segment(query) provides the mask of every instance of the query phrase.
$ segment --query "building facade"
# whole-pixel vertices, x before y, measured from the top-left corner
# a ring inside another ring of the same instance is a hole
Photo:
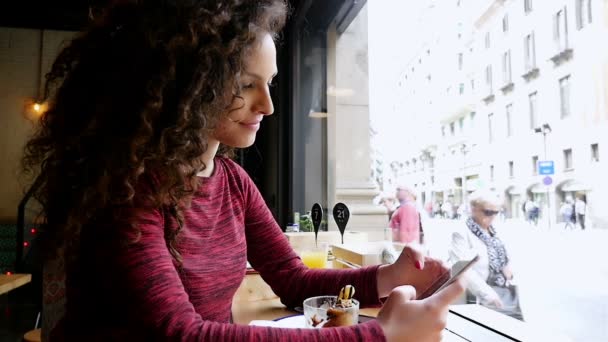
[[[604,0],[547,1],[531,0],[462,1],[436,3],[428,22],[443,20],[442,31],[433,33],[417,58],[424,56],[430,45],[437,55],[434,61],[430,56],[427,68],[420,71],[428,76],[412,75],[416,57],[399,76],[400,88],[404,95],[403,115],[410,115],[411,108],[427,117],[438,134],[421,136],[403,161],[422,160],[431,156],[433,170],[405,169],[405,178],[423,194],[426,201],[448,201],[456,206],[465,201],[467,194],[481,187],[492,188],[504,194],[506,200],[505,213],[508,218],[522,217],[522,205],[527,198],[533,199],[540,205],[544,220],[559,221],[559,208],[568,198],[581,197],[588,203],[588,222],[598,226],[606,226],[608,216],[599,210],[599,204],[608,199],[608,185],[601,177],[607,169],[605,150],[608,145],[608,136],[602,133],[608,125],[608,45],[604,44],[608,26],[607,5]],[[539,162],[553,161],[553,174],[539,174]],[[430,87],[429,93],[424,97],[417,96],[413,91]]]

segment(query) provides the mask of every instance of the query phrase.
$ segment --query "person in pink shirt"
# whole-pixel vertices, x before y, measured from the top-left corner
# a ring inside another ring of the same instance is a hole
[[[421,224],[420,215],[416,207],[416,196],[413,190],[403,185],[399,185],[397,188],[397,198],[400,204],[399,208],[394,212],[390,221],[390,228],[392,228],[393,234],[393,241],[405,243],[413,243],[411,242],[421,243]]]
[[[55,320],[42,326],[46,341],[440,341],[450,303],[465,290],[460,281],[428,298],[417,299],[417,294],[431,287],[437,279],[449,276],[447,266],[411,247],[406,247],[395,263],[352,270],[308,269],[294,252],[250,176],[230,158],[232,149],[252,146],[262,121],[275,112],[269,89],[277,72],[275,40],[286,21],[287,5],[283,0],[118,0],[98,12],[91,27],[76,36],[60,53],[47,78],[47,92],[51,90],[48,109],[41,118],[36,133],[27,143],[23,161],[25,171],[38,176],[41,186],[35,193],[46,221],[42,230],[47,265],[54,264],[65,273],[65,310],[43,318]],[[348,283],[355,286],[361,305],[379,305],[386,299],[377,319],[347,327],[320,329],[284,329],[233,324],[231,320],[232,298],[245,276],[247,260],[255,268],[287,307],[299,306],[306,297],[335,294]]]

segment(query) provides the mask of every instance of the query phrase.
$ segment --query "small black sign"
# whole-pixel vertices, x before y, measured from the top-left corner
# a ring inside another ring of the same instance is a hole
[[[338,203],[334,206],[333,211],[333,216],[336,223],[340,231],[342,239],[342,243],[343,245],[343,240],[344,232],[350,216],[350,213],[348,207],[343,203]]]
[[[323,211],[321,206],[319,203],[315,203],[312,208],[311,213],[311,217],[314,229],[315,237],[315,245],[317,241],[318,232],[320,228],[323,216]]]

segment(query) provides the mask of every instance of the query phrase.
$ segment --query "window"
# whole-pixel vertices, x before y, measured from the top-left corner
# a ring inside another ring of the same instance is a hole
[[[538,156],[533,156],[532,159],[532,175],[534,176],[538,175]]]
[[[494,114],[493,113],[489,113],[491,114],[488,114],[488,132],[489,142],[492,143],[493,141],[493,126],[494,124],[493,119]]]
[[[587,25],[592,23],[592,11],[591,0],[576,0],[576,19],[577,29],[582,29]]]
[[[461,71],[463,70],[463,54],[462,52],[458,54],[458,70]]]
[[[457,207],[469,200],[473,191],[494,189],[504,200],[501,217],[495,217],[496,228],[510,258],[527,262],[511,265],[515,278],[522,286],[535,281],[535,270],[542,269],[544,260],[561,260],[564,248],[589,257],[602,252],[608,244],[608,234],[590,234],[600,230],[608,232],[608,210],[588,210],[587,229],[564,230],[560,208],[568,196],[584,198],[590,208],[602,208],[608,196],[608,184],[602,180],[608,157],[600,156],[599,145],[608,145],[608,134],[592,127],[594,118],[603,119],[601,111],[608,103],[608,92],[586,93],[580,83],[595,76],[600,82],[605,60],[601,58],[585,58],[588,46],[597,46],[596,54],[602,54],[601,32],[604,26],[604,5],[608,0],[593,0],[594,21],[590,24],[586,7],[588,0],[519,0],[461,1],[461,8],[456,7],[456,0],[431,1],[435,9],[415,11],[421,1],[365,1],[361,9],[361,20],[340,35],[337,25],[331,25],[329,34],[309,34],[296,30],[290,31],[303,38],[320,36],[320,44],[296,45],[295,59],[286,60],[279,73],[287,77],[286,85],[304,83],[292,92],[304,94],[305,98],[289,98],[290,91],[276,99],[295,106],[285,114],[296,117],[309,111],[312,103],[332,114],[330,120],[310,120],[325,136],[308,140],[307,133],[294,118],[288,128],[295,133],[289,140],[302,136],[302,147],[291,143],[289,159],[301,158],[300,150],[308,153],[307,144],[324,141],[327,146],[320,155],[326,160],[323,168],[301,167],[295,171],[288,163],[276,168],[296,172],[289,178],[293,184],[300,178],[314,183],[313,192],[303,187],[286,189],[284,216],[290,211],[306,212],[316,196],[327,203],[339,197],[344,178],[355,191],[368,182],[370,167],[362,164],[360,169],[336,167],[342,165],[354,165],[356,154],[339,151],[372,149],[370,165],[374,168],[376,159],[389,166],[396,159],[402,166],[379,177],[372,177],[380,191],[392,194],[399,179],[416,188],[419,206],[435,208],[431,215],[441,214],[441,204],[450,203]],[[608,341],[605,315],[588,315],[592,312],[604,313],[608,303],[604,288],[588,264],[577,268],[563,268],[563,278],[580,280],[575,282],[552,282],[550,292],[541,284],[524,288],[527,295],[520,298],[525,320],[536,329],[558,334],[570,341]],[[387,66],[377,56],[394,56],[394,42],[385,38],[393,32],[370,26],[379,19],[398,26],[401,21],[432,23],[430,34],[400,35],[398,45],[417,49],[420,55],[395,60],[394,70],[401,70],[401,81],[406,71],[409,78],[401,89],[395,82],[380,83]],[[381,93],[390,99],[401,90],[407,98],[395,102],[395,110],[383,110],[382,106],[362,106],[357,96],[337,98],[324,93],[330,86],[353,89],[354,94]],[[518,226],[522,232],[534,232],[540,240],[565,233],[573,239],[554,239],[543,247],[543,260],[530,257],[529,246],[512,227]],[[393,115],[399,113],[401,119],[414,125],[400,148],[393,143],[401,139]],[[343,74],[363,61],[368,63],[360,82],[353,82]],[[445,260],[451,255],[450,240],[444,245],[429,249],[430,256]],[[566,33],[568,50],[557,53],[553,30]],[[430,219],[424,229],[439,231],[444,221]],[[523,210],[529,198],[538,207],[537,216]],[[325,179],[312,174],[305,179],[301,172],[318,169],[329,176]],[[427,159],[422,170],[421,150],[435,158],[432,170]],[[325,65],[328,72],[320,72],[318,84],[305,81]],[[487,326],[499,326],[496,313],[487,317]],[[298,51],[314,50],[318,57],[305,59]],[[386,213],[378,220],[377,232],[383,232],[386,221]],[[307,194],[301,204],[288,202],[300,193]],[[360,196],[356,199],[344,198],[346,205],[367,201]],[[545,160],[554,162],[553,175],[539,175],[551,171]],[[370,115],[349,115],[355,107]],[[432,20],[445,13],[450,13],[450,20]],[[464,154],[459,146],[465,142],[471,151]],[[323,181],[327,184],[325,193],[317,189]],[[331,223],[331,206],[324,205]],[[280,191],[284,189],[273,180],[272,186]],[[368,28],[357,35],[352,29]],[[359,44],[347,44],[345,39],[353,39]],[[581,31],[577,30],[577,20],[583,22]],[[305,80],[289,80],[298,74]],[[602,269],[608,280],[608,265]],[[300,66],[293,73],[289,65]],[[554,315],[559,311],[569,315]],[[366,139],[347,139],[354,136]]]
[[[535,44],[534,34],[533,32],[525,36],[524,45],[525,68],[526,73],[536,68]]]
[[[563,149],[564,165],[564,170],[572,170],[573,168],[573,164],[572,149],[565,149],[564,151]]]
[[[560,94],[560,111],[562,120],[570,115],[570,76],[566,76],[559,80]]]
[[[530,13],[532,10],[532,0],[524,0],[524,10],[526,14]]]
[[[529,108],[530,128],[533,130],[538,127],[539,127],[539,123],[537,109],[537,92],[532,92],[534,93],[529,94]]]
[[[459,86],[459,93],[460,95],[464,94],[464,83],[460,83]]]
[[[506,136],[508,137],[512,136],[512,109],[513,105],[512,104],[508,104],[505,109],[506,119],[506,127],[507,131]]]
[[[599,162],[599,147],[597,143],[591,145],[591,161],[594,162]]]
[[[492,65],[487,65],[485,71],[486,92],[486,95],[490,95],[493,94],[492,79]]]
[[[503,73],[503,84],[507,85],[511,83],[512,82],[511,63],[511,57],[510,50],[507,50],[503,55],[502,61]]]
[[[567,17],[566,6],[559,11],[555,14],[554,19],[554,41],[557,52],[562,52],[568,49],[568,36],[567,21]]]

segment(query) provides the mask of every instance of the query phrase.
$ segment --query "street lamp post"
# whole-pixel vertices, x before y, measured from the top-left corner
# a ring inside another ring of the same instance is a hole
[[[543,136],[544,158],[545,162],[548,160],[547,151],[547,135],[552,132],[550,125],[545,123],[540,127],[535,128],[535,133],[541,133]],[[545,184],[546,186],[547,203],[548,213],[547,219],[548,224],[548,228],[551,229],[551,222],[553,214],[551,209],[550,188],[550,184]]]
[[[468,193],[467,195],[466,181],[467,177],[466,176],[466,156],[469,151],[469,148],[465,142],[461,146],[461,151],[463,155],[463,162],[462,183],[462,204],[464,204],[465,208],[468,206],[467,201]]]

